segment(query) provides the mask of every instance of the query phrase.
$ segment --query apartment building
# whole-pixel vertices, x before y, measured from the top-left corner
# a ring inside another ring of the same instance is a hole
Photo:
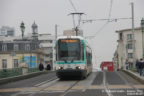
[[[35,21],[32,25],[32,29],[33,31],[31,36],[26,35],[24,36],[24,40],[22,40],[21,36],[8,36],[10,35],[6,36],[0,36],[0,69],[7,68],[15,68],[20,67],[21,61],[22,63],[22,59],[23,53],[24,55],[24,63],[25,61],[28,65],[28,67],[30,67],[34,68],[38,67],[39,63],[43,61],[43,55],[41,49],[39,47],[38,35],[37,35],[38,33],[37,28],[38,28],[36,24],[35,25]],[[24,50],[24,53],[23,52]]]
[[[133,64],[133,56],[135,56],[134,62],[136,62],[137,58],[139,60],[141,57],[142,59],[142,52],[143,54],[142,47],[142,32],[140,27],[136,28],[135,27],[134,40],[135,51],[133,51],[133,49],[132,45],[133,47],[132,43],[133,45],[132,40],[132,29],[125,29],[116,31],[117,35],[118,33],[118,38],[120,38],[116,41],[118,42],[117,48],[115,52],[113,60],[116,62],[118,63],[115,63],[118,68],[125,68],[126,64],[125,66],[126,61],[127,63],[128,61],[129,65],[130,68],[135,67],[135,64]]]
[[[14,28],[7,26],[2,26],[0,29],[0,36],[14,36],[15,35],[15,31]]]
[[[40,48],[42,48],[44,56],[44,61],[42,62],[44,65],[45,68],[48,64],[50,64],[52,68],[53,66],[53,62],[54,52],[54,48],[55,36],[53,36],[50,34],[39,34],[38,38],[40,42]]]

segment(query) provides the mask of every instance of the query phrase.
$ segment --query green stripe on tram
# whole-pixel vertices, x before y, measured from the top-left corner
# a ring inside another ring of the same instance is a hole
[[[84,50],[84,62],[86,59],[86,52],[85,45],[85,41],[83,40],[81,40],[81,44],[83,44]]]
[[[84,61],[74,61],[76,62],[71,62],[73,63],[69,62],[65,63],[66,62],[56,62],[56,64],[84,64],[86,62]]]

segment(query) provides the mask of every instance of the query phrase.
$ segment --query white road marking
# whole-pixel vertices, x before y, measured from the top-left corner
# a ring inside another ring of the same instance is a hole
[[[106,79],[105,70],[103,73],[103,82],[105,90],[105,91],[108,95],[109,96],[113,96],[110,91],[107,87]]]

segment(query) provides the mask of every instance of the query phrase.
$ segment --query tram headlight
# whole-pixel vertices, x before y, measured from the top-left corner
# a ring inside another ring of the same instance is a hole
[[[60,66],[58,68],[59,70],[64,68]]]
[[[76,69],[81,69],[81,67],[79,66],[77,66]]]

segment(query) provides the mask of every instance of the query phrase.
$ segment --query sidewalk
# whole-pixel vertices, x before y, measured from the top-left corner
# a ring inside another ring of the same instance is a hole
[[[141,75],[137,72],[134,72],[130,70],[127,70],[130,72],[135,75],[144,80],[144,76],[139,76]]]
[[[139,81],[144,84],[144,76],[140,76],[139,73],[128,70],[123,70],[123,71],[135,79]]]

